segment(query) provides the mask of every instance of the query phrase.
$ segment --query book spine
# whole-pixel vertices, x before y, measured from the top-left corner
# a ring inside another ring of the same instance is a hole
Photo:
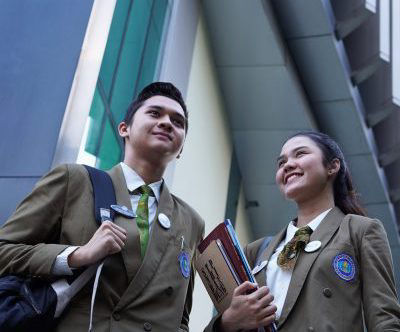
[[[225,236],[221,238],[221,240],[233,265],[234,265],[236,271],[240,279],[240,284],[249,279],[246,272],[241,260],[230,237],[227,229],[225,225],[224,225],[223,229],[225,233]]]
[[[241,261],[249,281],[254,283],[256,282],[253,275],[252,275],[250,267],[246,257],[241,247],[235,231],[229,219],[228,218],[225,222],[226,228],[228,231],[229,236],[231,239],[235,249]]]
[[[216,241],[216,242],[219,249],[223,257],[237,284],[238,285],[240,285],[240,281],[239,277],[236,272],[230,260],[222,243],[218,238]]]

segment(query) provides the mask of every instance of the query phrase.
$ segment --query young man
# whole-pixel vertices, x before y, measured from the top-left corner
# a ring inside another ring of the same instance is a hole
[[[187,110],[179,90],[169,83],[156,82],[147,86],[130,106],[123,122],[119,124],[118,130],[125,143],[125,154],[124,161],[109,171],[115,189],[117,202],[120,208],[113,223],[105,222],[98,228],[94,216],[92,187],[86,169],[80,165],[64,165],[57,167],[39,181],[32,192],[20,205],[0,231],[0,274],[34,275],[47,277],[69,275],[76,268],[88,266],[106,258],[97,293],[94,312],[94,331],[187,331],[192,301],[194,274],[191,264],[197,244],[204,234],[204,223],[198,214],[180,199],[170,194],[162,176],[169,162],[178,157],[182,150],[187,129]],[[56,330],[69,332],[88,331],[92,283],[88,283],[74,298],[62,316]]]

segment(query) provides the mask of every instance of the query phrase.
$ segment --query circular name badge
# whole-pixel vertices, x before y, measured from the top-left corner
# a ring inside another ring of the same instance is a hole
[[[189,278],[191,270],[190,265],[190,258],[187,252],[182,251],[179,255],[178,259],[181,272],[184,278]]]
[[[305,251],[309,253],[313,252],[317,250],[321,247],[321,242],[317,240],[315,241],[309,242],[304,249],[304,251]]]
[[[161,213],[158,216],[158,220],[161,226],[165,229],[169,229],[171,227],[171,223],[169,219],[165,214]]]

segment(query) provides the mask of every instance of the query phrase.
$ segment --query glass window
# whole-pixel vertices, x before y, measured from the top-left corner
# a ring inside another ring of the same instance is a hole
[[[168,0],[118,0],[116,6],[103,59],[89,115],[89,122],[87,136],[84,150],[96,158],[96,167],[107,170],[122,160],[123,156],[123,143],[117,132],[117,126],[123,118],[128,106],[132,100],[143,87],[156,79],[158,75],[158,61],[162,50],[163,32],[168,23],[171,7]]]

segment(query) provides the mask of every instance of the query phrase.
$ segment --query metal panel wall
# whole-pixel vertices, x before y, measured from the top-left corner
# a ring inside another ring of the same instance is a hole
[[[17,204],[32,188],[37,179],[50,169],[63,116],[73,80],[93,2],[93,0],[44,0],[38,1],[24,0],[0,1],[0,153],[1,157],[0,168],[0,190],[2,201],[0,208],[0,225],[11,214]]]

